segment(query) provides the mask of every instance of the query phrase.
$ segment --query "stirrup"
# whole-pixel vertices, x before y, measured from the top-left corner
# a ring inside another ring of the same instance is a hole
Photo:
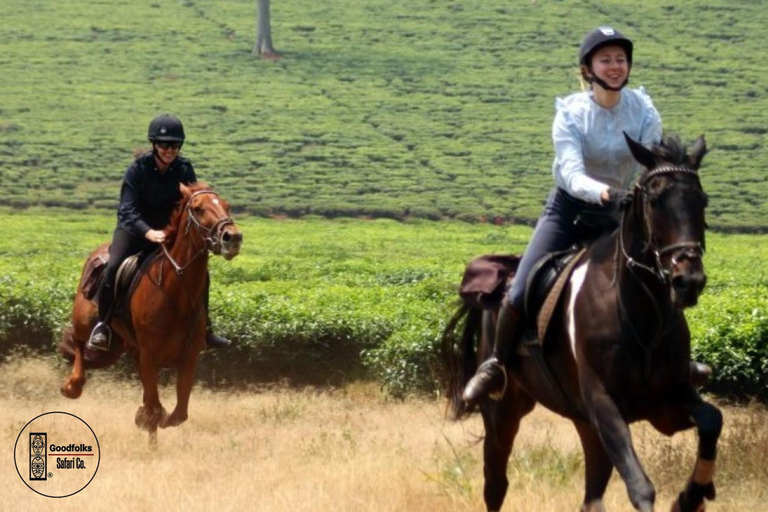
[[[496,401],[500,400],[506,391],[508,383],[508,378],[506,369],[499,361],[496,357],[492,357],[481,364],[477,369],[475,374],[466,385],[462,395],[463,400],[470,405],[478,404],[482,399],[487,398]],[[482,380],[481,375],[486,378],[488,374],[484,375],[490,366],[495,366],[501,370],[501,374],[503,378],[503,382],[500,391],[489,391],[485,388],[489,385],[487,378],[483,386],[478,386],[478,380]]]
[[[214,348],[212,349],[221,348],[225,348],[231,346],[231,341],[228,339],[217,335],[209,328],[206,332],[206,348]]]
[[[108,324],[105,322],[99,321],[94,327],[87,343],[87,347],[96,350],[108,352],[111,346],[112,334],[111,330]],[[98,343],[94,343],[94,339],[98,334],[102,334],[106,341],[106,344]]]
[[[503,383],[502,387],[499,391],[495,392],[490,392],[488,395],[489,398],[495,401],[499,401],[504,395],[506,391],[508,384],[508,376],[507,371],[504,365],[499,362],[497,358],[494,357],[488,361],[491,364],[496,366],[500,368],[503,376]]]

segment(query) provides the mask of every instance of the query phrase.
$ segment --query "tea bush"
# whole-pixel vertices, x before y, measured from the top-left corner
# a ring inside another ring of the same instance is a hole
[[[530,234],[530,228],[429,221],[411,222],[307,219],[282,221],[246,218],[238,220],[246,240],[241,255],[229,262],[214,257],[211,261],[211,311],[216,331],[236,340],[233,349],[203,353],[198,375],[204,381],[217,385],[288,381],[298,384],[337,384],[359,378],[374,378],[394,396],[437,391],[439,384],[438,341],[458,301],[457,288],[466,261],[479,254],[519,252]],[[38,351],[53,351],[67,319],[82,266],[89,250],[109,237],[115,217],[78,213],[11,212],[4,216],[6,233],[0,244],[0,355],[19,345]],[[715,373],[707,390],[729,396],[768,398],[768,277],[765,266],[753,263],[768,261],[764,236],[711,234],[705,261],[709,281],[699,305],[686,311],[692,331],[694,358],[713,366]]]

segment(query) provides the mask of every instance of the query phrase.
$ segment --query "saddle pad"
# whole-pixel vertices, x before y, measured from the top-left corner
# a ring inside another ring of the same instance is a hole
[[[100,281],[109,259],[108,245],[100,247],[91,254],[85,264],[85,268],[82,274],[80,285],[80,289],[87,300],[92,300],[98,291]]]
[[[467,264],[459,290],[459,294],[464,302],[478,308],[485,309],[496,309],[500,306],[506,284],[515,274],[520,260],[519,256],[511,255],[482,255],[472,260]]]

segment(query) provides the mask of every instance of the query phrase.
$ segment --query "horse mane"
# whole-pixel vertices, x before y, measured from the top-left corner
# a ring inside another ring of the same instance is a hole
[[[173,211],[168,225],[164,229],[167,239],[167,244],[172,245],[178,230],[180,222],[188,196],[200,190],[210,189],[208,184],[204,182],[196,182],[185,186],[187,186],[189,195],[182,195],[182,197],[176,204]]]
[[[688,157],[686,149],[679,136],[675,134],[668,135],[664,134],[660,142],[652,147],[651,151],[657,156],[673,165],[683,165],[687,163]]]

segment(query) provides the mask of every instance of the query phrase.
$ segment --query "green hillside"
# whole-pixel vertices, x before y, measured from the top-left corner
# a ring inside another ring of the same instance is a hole
[[[135,148],[145,145],[146,125],[155,114],[169,110],[184,119],[189,137],[183,152],[197,165],[198,175],[217,186],[242,213],[300,215],[304,214],[477,219],[533,220],[552,182],[550,128],[554,99],[578,88],[575,54],[582,34],[600,24],[611,23],[636,41],[633,85],[644,85],[657,103],[667,129],[689,140],[705,132],[712,150],[703,167],[703,182],[710,196],[709,223],[715,230],[764,231],[768,228],[767,128],[768,96],[768,3],[764,0],[648,0],[644,2],[569,0],[481,1],[383,0],[272,1],[273,40],[285,58],[271,63],[254,58],[255,0],[0,0],[4,19],[0,47],[0,204],[19,208],[34,205],[80,208],[114,208],[120,180]]]

